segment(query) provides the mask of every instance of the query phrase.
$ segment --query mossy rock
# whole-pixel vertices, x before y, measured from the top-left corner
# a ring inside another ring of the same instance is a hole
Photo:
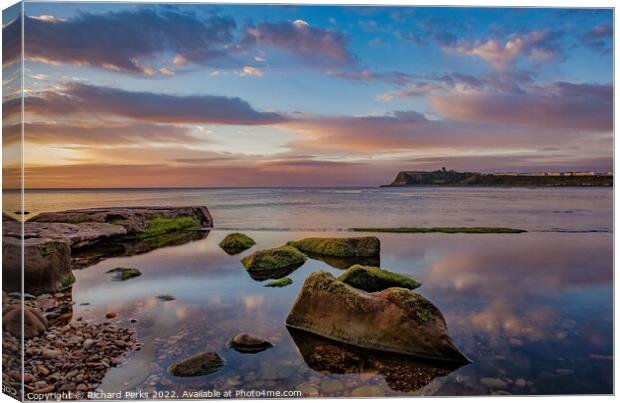
[[[265,285],[265,287],[275,287],[279,288],[287,286],[293,284],[293,280],[289,278],[282,278],[274,281],[272,281]]]
[[[286,320],[287,326],[305,331],[340,342],[367,349],[410,355],[423,358],[454,362],[468,362],[467,357],[460,352],[449,336],[445,320],[439,309],[422,296],[408,289],[394,287],[371,293],[355,288],[336,279],[329,272],[319,271],[311,274],[306,280]]]
[[[237,254],[246,250],[250,248],[255,245],[255,241],[247,235],[240,233],[231,233],[226,236],[218,245],[226,252],[231,255]]]
[[[147,226],[140,235],[143,237],[149,237],[183,230],[198,229],[202,228],[202,225],[198,218],[190,216],[168,217],[163,217],[155,217],[149,220]]]
[[[261,250],[243,258],[241,262],[253,278],[256,277],[265,279],[270,278],[280,278],[284,277],[305,263],[308,258],[298,250],[290,246],[283,246],[276,248]]]
[[[228,346],[239,352],[244,353],[257,353],[273,347],[273,344],[269,341],[259,336],[254,335],[245,333],[242,333],[235,336],[228,342]]]
[[[316,238],[318,237],[307,238],[297,241],[288,242],[288,245],[294,247],[303,252],[317,254],[326,256],[345,257],[368,257],[380,255],[380,240],[376,237],[370,236],[368,237],[327,238]]]
[[[169,371],[172,375],[179,377],[191,377],[207,375],[217,371],[224,366],[225,362],[216,352],[202,352],[176,362],[170,366]]]
[[[352,286],[359,289],[370,292],[380,291],[392,287],[398,287],[408,289],[417,289],[421,284],[412,278],[396,273],[376,267],[358,265],[354,265],[345,271],[338,279],[339,280]]]
[[[118,267],[119,268],[112,269],[107,271],[106,273],[115,273],[115,274],[114,278],[117,280],[124,281],[143,275],[142,274],[139,270],[134,268]]]

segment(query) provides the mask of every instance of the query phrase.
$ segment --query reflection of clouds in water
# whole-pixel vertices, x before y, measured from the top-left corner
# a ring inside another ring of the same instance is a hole
[[[480,312],[476,312],[461,318],[462,323],[457,326],[468,326],[471,330],[511,337],[523,338],[532,341],[539,340],[547,338],[550,330],[550,324],[556,316],[555,311],[549,307],[538,307],[530,309],[523,313],[517,313],[510,302],[503,300],[495,300],[488,305]]]
[[[457,244],[450,243],[450,247],[438,246],[432,254],[423,256],[429,268],[424,274],[424,285],[440,289],[448,289],[458,292],[478,294],[501,298],[534,294],[540,291],[565,291],[571,288],[611,284],[612,275],[611,264],[612,248],[610,236],[552,236],[533,234],[526,237],[489,237],[486,241],[480,238]]]
[[[265,303],[265,299],[266,301],[265,295],[248,295],[243,298],[244,305],[247,311],[257,310],[261,308]]]

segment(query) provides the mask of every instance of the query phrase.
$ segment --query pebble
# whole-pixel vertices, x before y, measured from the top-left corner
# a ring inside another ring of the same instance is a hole
[[[109,312],[105,314],[105,317],[109,319],[115,318],[118,315],[114,312]]]
[[[351,392],[351,397],[376,397],[383,396],[386,394],[381,387],[374,385],[365,385],[367,386],[362,386],[355,389]]]
[[[492,389],[503,390],[507,388],[508,384],[504,381],[502,379],[496,378],[485,377],[480,379],[480,383],[487,387]]]
[[[319,391],[315,386],[308,384],[302,384],[297,387],[297,388],[303,395],[303,397],[318,397],[319,395]]]
[[[326,393],[332,393],[340,390],[344,388],[341,382],[337,380],[328,380],[330,379],[322,381],[321,384],[321,390]]]

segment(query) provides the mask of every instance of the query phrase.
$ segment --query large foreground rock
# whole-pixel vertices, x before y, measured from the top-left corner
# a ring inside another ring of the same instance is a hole
[[[380,241],[377,237],[371,236],[366,237],[329,238],[319,238],[317,237],[307,238],[297,241],[291,241],[287,244],[305,253],[318,254],[318,255],[338,257],[372,257],[380,255]]]
[[[167,232],[172,232],[187,227],[195,226],[204,227],[213,227],[213,220],[206,207],[113,207],[109,208],[95,208],[43,213],[31,219],[32,222],[62,223],[105,223],[119,225],[125,228],[127,234],[138,234],[155,235]]]
[[[357,289],[339,281],[329,273],[321,271],[311,274],[306,280],[302,289],[289,314],[286,322],[288,326],[310,332],[330,339],[364,348],[404,354],[431,359],[460,362],[469,361],[456,347],[448,335],[446,322],[441,313],[432,303],[413,291],[401,288],[389,288],[380,292],[370,293]]]

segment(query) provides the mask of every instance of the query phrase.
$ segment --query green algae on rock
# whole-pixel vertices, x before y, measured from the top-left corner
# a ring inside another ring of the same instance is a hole
[[[159,217],[155,217],[149,220],[147,226],[139,236],[147,237],[159,235],[182,230],[200,229],[202,226],[199,220],[195,217],[188,216],[170,217],[165,217],[161,216]]]
[[[287,286],[292,284],[293,280],[287,277],[286,278],[282,278],[274,281],[272,281],[265,285],[265,287],[277,287],[279,288]]]
[[[310,253],[328,256],[345,257],[353,257],[357,256],[364,257],[379,256],[380,252],[380,242],[378,238],[373,236],[367,237],[328,238],[321,238],[315,237],[307,238],[297,241],[290,241],[287,244],[305,253]]]
[[[231,255],[237,254],[250,248],[255,245],[255,241],[248,236],[242,233],[231,233],[226,236],[218,245],[226,252]]]
[[[306,280],[286,320],[287,326],[316,334],[333,340],[363,348],[409,355],[424,358],[453,362],[469,362],[465,355],[459,351],[449,336],[445,320],[441,312],[432,303],[413,291],[395,287],[372,293],[357,289],[334,278],[329,272],[321,271],[311,274]]]
[[[265,350],[270,348],[274,346],[271,342],[259,336],[251,334],[246,333],[242,333],[235,336],[228,342],[228,346],[239,352],[244,353],[257,353]]]
[[[169,372],[173,375],[179,377],[191,377],[207,375],[217,371],[224,366],[225,362],[216,352],[201,352],[177,362],[169,366]]]
[[[257,251],[250,255],[242,259],[242,263],[253,278],[263,280],[270,278],[278,279],[286,276],[299,267],[304,264],[307,259],[299,250],[290,246],[281,246],[281,247]]]
[[[415,280],[402,274],[394,273],[387,270],[376,267],[358,265],[354,265],[345,271],[338,279],[339,280],[352,286],[359,289],[370,292],[380,291],[392,287],[399,287],[407,289],[417,289],[421,284]]]
[[[135,277],[141,276],[142,274],[138,269],[132,268],[121,267],[117,267],[117,268],[109,270],[105,273],[115,273],[114,279],[122,281],[128,280]]]
[[[365,228],[362,227],[358,228],[352,228],[349,230],[356,232],[403,233],[443,233],[454,234],[458,233],[481,234],[489,233],[498,234],[506,234],[525,233],[527,230],[504,227],[382,227],[384,228],[379,227],[375,228],[371,227]]]

